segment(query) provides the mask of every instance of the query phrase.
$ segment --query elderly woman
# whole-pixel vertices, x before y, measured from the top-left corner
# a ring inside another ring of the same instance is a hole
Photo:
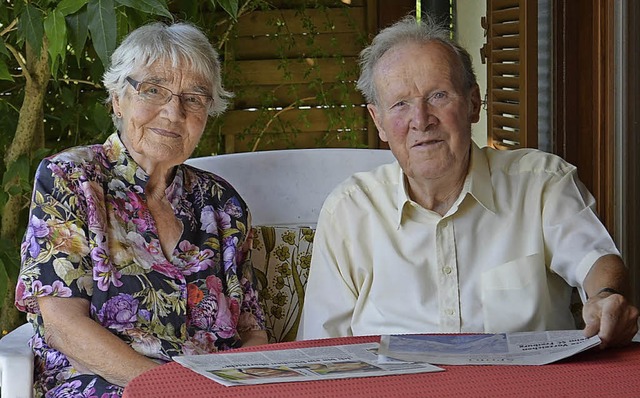
[[[117,130],[104,144],[73,148],[43,160],[37,171],[29,223],[22,247],[22,267],[16,291],[16,307],[26,312],[36,331],[32,343],[36,359],[36,392],[48,396],[118,397],[132,378],[171,359],[175,355],[208,353],[267,342],[263,313],[258,304],[250,260],[248,235],[250,218],[246,204],[230,184],[218,176],[184,165],[201,137],[209,115],[218,115],[226,108],[228,93],[222,88],[217,53],[200,30],[183,22],[168,26],[157,23],[134,30],[113,53],[111,65],[103,77]]]

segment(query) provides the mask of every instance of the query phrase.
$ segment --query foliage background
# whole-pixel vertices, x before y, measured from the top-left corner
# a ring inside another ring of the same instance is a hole
[[[275,6],[298,7],[296,14],[311,32],[318,28],[310,23],[302,11],[306,8],[321,8],[328,4],[350,3],[336,0],[207,0],[201,1],[155,0],[7,0],[0,4],[0,151],[0,166],[0,329],[4,334],[24,322],[23,316],[13,306],[15,283],[19,269],[19,246],[27,225],[29,203],[35,169],[42,158],[72,146],[103,142],[113,129],[108,106],[103,103],[107,95],[101,85],[101,78],[110,55],[124,35],[137,27],[151,21],[189,21],[202,28],[219,50],[224,62],[223,75],[225,86],[233,91],[252,86],[252,82],[240,81],[233,60],[234,51],[224,46],[235,33],[234,28],[237,20],[256,10],[272,10]],[[289,146],[291,139],[307,121],[290,118],[290,122],[282,122],[281,115],[290,110],[298,111],[300,103],[295,101],[278,109],[272,106],[273,95],[259,99],[266,109],[249,128],[258,129],[259,135],[247,144],[256,148],[261,139],[263,144],[267,142],[266,129],[270,127],[268,139],[271,145]],[[317,87],[318,94],[312,93],[314,100],[328,115],[325,122],[332,130],[350,131],[346,124],[353,123],[352,111],[334,104],[353,102],[353,89],[340,85],[334,95],[326,96],[315,64],[309,73],[311,81],[307,88]],[[225,152],[224,121],[211,120],[194,156]],[[362,141],[355,135],[341,134],[321,137],[324,143],[328,140],[342,140],[342,146],[362,146]],[[285,56],[278,68],[287,73],[300,59],[289,59]],[[357,70],[342,70],[338,78],[344,81],[352,79]],[[279,36],[278,40],[284,53],[295,45]],[[276,29],[288,29],[277,19],[269,22]],[[314,35],[305,35],[305,41],[312,44]],[[273,140],[280,140],[288,144],[273,144]],[[323,54],[312,54],[319,59]],[[360,48],[362,42],[353,45]]]
[[[0,327],[4,334],[23,322],[22,316],[13,305],[15,283],[19,267],[19,246],[27,224],[28,208],[35,168],[43,157],[71,146],[102,142],[113,130],[109,109],[104,103],[107,95],[101,86],[101,77],[110,54],[123,36],[133,29],[152,20],[168,22],[178,20],[190,21],[201,27],[211,26],[211,16],[233,20],[241,13],[261,5],[262,1],[218,0],[167,3],[163,0],[7,0],[0,4],[0,126],[1,181],[0,198],[1,219],[0,224]]]

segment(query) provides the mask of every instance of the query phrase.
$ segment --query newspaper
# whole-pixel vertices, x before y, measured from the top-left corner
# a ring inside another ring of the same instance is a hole
[[[382,364],[378,363],[378,343],[361,344],[250,352],[234,352],[199,355],[189,355],[173,357],[175,361],[188,368],[225,386],[250,385],[273,383],[363,377],[443,371],[443,369],[426,363],[410,363],[391,360]]]
[[[409,361],[420,361],[442,365],[541,365],[551,363],[569,357],[599,344],[600,340],[597,335],[590,338],[585,338],[581,330],[567,330],[563,331],[527,332],[489,334],[383,335],[381,339],[379,352],[380,356],[379,363],[383,363],[389,359]]]

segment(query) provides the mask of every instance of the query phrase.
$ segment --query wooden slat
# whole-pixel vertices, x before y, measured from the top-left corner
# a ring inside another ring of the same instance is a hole
[[[520,109],[520,104],[516,103],[495,102],[491,105],[493,105],[494,115],[519,115]]]
[[[491,13],[493,23],[499,23],[511,21],[517,21],[519,18],[519,12],[520,12],[518,7],[514,7],[512,8],[508,8],[504,9],[496,10]]]
[[[233,108],[237,109],[258,108],[264,105],[275,107],[285,107],[304,98],[303,104],[311,106],[328,103],[363,104],[365,103],[363,96],[355,87],[355,81],[342,83],[326,83],[318,85],[301,84],[291,85],[273,85],[259,86],[251,85],[234,87],[233,90],[236,95],[233,100]]]
[[[497,76],[492,78],[493,86],[494,88],[498,89],[511,88],[516,90],[520,89],[520,77],[507,77]]]
[[[520,60],[520,49],[496,50],[492,50],[489,55],[491,62],[502,62],[509,61],[516,62]]]
[[[307,9],[302,12],[295,10],[282,10],[256,11],[247,14],[239,19],[233,30],[235,37],[257,36],[280,33],[285,34],[301,34],[309,32],[309,26],[313,26],[314,30],[319,33],[338,33],[362,31],[366,31],[366,10],[362,7],[342,7],[340,8],[318,9]],[[218,33],[223,32],[227,27],[222,25],[216,29]]]
[[[508,22],[492,24],[490,28],[495,35],[512,35],[519,34],[520,30],[519,22],[515,21],[510,21]]]
[[[511,35],[509,36],[500,36],[492,39],[493,50],[501,49],[513,49],[519,47],[519,37],[516,35]]]
[[[503,102],[508,101],[515,102],[519,102],[520,98],[520,92],[515,90],[492,89],[491,94],[494,100]]]
[[[492,7],[494,10],[498,10],[517,7],[520,5],[520,0],[492,0]]]
[[[497,63],[492,65],[494,77],[496,75],[509,75],[518,76],[520,71],[520,67],[519,63],[511,62],[513,63]]]
[[[343,134],[323,131],[315,131],[295,134],[264,134],[256,144],[258,137],[254,136],[235,137],[233,145],[236,152],[247,152],[257,150],[275,150],[297,148],[339,147],[364,147],[366,144],[366,132],[359,132],[346,139]]]
[[[308,83],[315,79],[320,79],[324,82],[335,82],[346,78],[345,74],[354,77],[357,73],[357,57],[345,57],[341,59],[316,59],[311,58],[288,61],[286,70],[281,69],[281,61],[275,60],[237,61],[232,68],[226,70],[228,82],[232,85],[236,84],[245,85],[251,84],[262,85],[295,84]],[[317,65],[316,71],[311,70]]]
[[[511,141],[513,141],[518,142],[519,138],[519,131],[515,130],[506,129],[498,128],[494,128],[493,131],[494,136],[500,140],[505,139]]]
[[[520,129],[520,119],[518,118],[513,118],[501,116],[494,114],[492,116],[493,123],[494,121],[494,126],[499,127],[509,127],[515,129]]]
[[[307,35],[270,36],[240,37],[234,40],[232,50],[236,60],[252,60],[273,59],[276,54],[289,58],[312,56],[319,54],[325,57],[334,57],[339,56],[357,57],[364,46],[364,37],[355,32],[342,33],[318,34],[311,38]]]
[[[274,8],[281,9],[299,9],[302,5],[310,8],[315,7],[335,7],[348,5],[354,7],[362,7],[366,4],[367,0],[350,0],[346,2],[339,0],[268,0],[268,4]]]
[[[362,107],[339,109],[330,111],[323,109],[295,109],[282,112],[265,110],[259,111],[229,111],[219,118],[224,123],[223,130],[226,135],[258,134],[264,130],[265,133],[277,133],[282,132],[283,128],[293,132],[298,131],[336,131],[347,126],[354,130],[366,129],[366,108]]]

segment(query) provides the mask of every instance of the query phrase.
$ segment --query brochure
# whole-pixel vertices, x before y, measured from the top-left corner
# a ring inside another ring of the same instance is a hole
[[[585,338],[581,330],[565,330],[563,331],[527,332],[488,334],[440,334],[418,335],[385,335],[381,337],[379,353],[379,363],[383,363],[389,359],[409,361],[421,361],[441,365],[541,365],[551,363],[571,356],[598,345],[600,341],[597,335],[590,338]]]

